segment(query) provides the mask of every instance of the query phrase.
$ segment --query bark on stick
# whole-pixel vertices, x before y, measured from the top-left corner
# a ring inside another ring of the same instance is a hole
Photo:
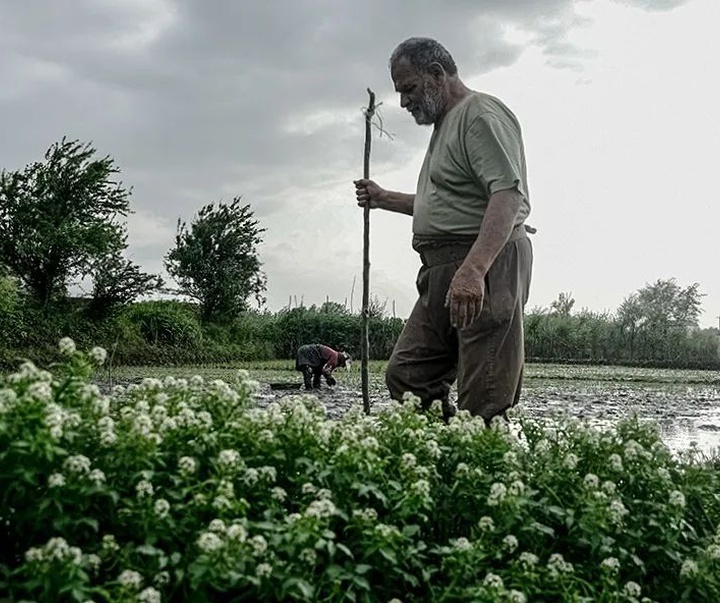
[[[370,242],[370,206],[366,203],[363,214],[364,225],[363,232],[363,281],[361,327],[361,382],[364,413],[369,414],[371,410],[369,391],[369,306],[370,270],[370,258],[369,254]],[[365,113],[365,134],[363,175],[365,179],[370,179],[370,161],[372,130],[372,121],[375,111],[375,93],[368,87],[369,103]]]

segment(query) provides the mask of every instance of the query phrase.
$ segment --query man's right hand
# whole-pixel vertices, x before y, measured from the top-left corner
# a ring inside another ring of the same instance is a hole
[[[359,179],[354,182],[356,189],[356,195],[358,206],[363,207],[367,205],[372,209],[380,207],[381,202],[387,191],[378,185],[374,181],[367,179]]]

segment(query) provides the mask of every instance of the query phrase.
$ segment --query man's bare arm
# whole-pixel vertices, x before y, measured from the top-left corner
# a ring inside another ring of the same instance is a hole
[[[466,258],[463,263],[476,268],[479,274],[480,278],[484,278],[496,258],[508,240],[514,228],[518,214],[522,206],[523,197],[521,193],[514,189],[509,189],[496,192],[491,196],[483,218],[478,236]]]
[[[356,189],[356,195],[359,206],[364,207],[368,202],[371,209],[377,208],[408,215],[413,215],[414,200],[415,195],[406,193],[385,190],[371,180],[361,179],[354,182]]]
[[[479,234],[470,251],[452,279],[446,298],[446,304],[449,308],[451,324],[458,328],[466,327],[479,317],[482,309],[485,292],[484,279],[490,268],[511,235],[521,206],[523,197],[517,190],[511,189],[496,192],[491,197],[483,218]]]

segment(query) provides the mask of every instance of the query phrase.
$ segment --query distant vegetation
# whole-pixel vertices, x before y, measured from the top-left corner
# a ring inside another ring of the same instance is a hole
[[[15,366],[21,357],[43,362],[56,360],[56,341],[68,335],[83,345],[104,345],[110,352],[112,365],[221,363],[292,358],[299,344],[315,342],[344,347],[353,354],[359,353],[360,315],[331,300],[320,306],[295,306],[276,312],[250,310],[252,300],[262,307],[266,281],[257,250],[265,230],[238,196],[229,203],[210,203],[201,208],[188,224],[179,218],[175,243],[163,260],[178,286],[170,289],[160,276],[146,273],[126,256],[130,191],[118,181],[119,170],[110,156],[98,158],[92,145],[64,140],[51,146],[42,160],[20,170],[0,172],[0,334],[0,366]],[[683,288],[672,278],[649,284],[628,296],[616,313],[574,311],[575,299],[565,292],[547,308],[531,308],[526,315],[526,352],[529,360],[719,369],[719,330],[698,328],[702,294],[697,283]],[[370,309],[370,358],[388,359],[404,321],[387,315],[384,304],[373,298]],[[70,295],[81,283],[89,290],[81,296]],[[143,302],[161,292],[168,299]]]

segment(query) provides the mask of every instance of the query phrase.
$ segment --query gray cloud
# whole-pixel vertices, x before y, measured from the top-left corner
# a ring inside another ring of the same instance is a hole
[[[359,174],[362,133],[361,109],[368,84],[388,103],[381,109],[397,138],[374,143],[374,166],[385,171],[402,166],[424,141],[429,131],[416,127],[397,107],[387,72],[387,57],[398,42],[411,35],[428,35],[446,43],[466,77],[513,64],[529,44],[541,47],[553,66],[577,69],[592,55],[566,42],[567,32],[583,24],[575,12],[573,0],[458,0],[441,4],[427,0],[340,2],[332,0],[283,0],[255,2],[185,0],[77,1],[70,6],[49,0],[0,2],[0,76],[5,81],[0,106],[6,121],[0,147],[0,166],[13,170],[38,157],[47,146],[64,135],[94,141],[100,153],[115,156],[126,183],[134,186],[133,204],[155,229],[143,228],[135,221],[135,258],[156,267],[170,246],[176,218],[190,219],[203,203],[242,194],[267,224],[266,269],[281,276],[284,258],[307,247],[304,223],[330,205],[348,201],[335,198],[348,173]],[[356,248],[345,244],[356,214],[339,212],[331,231],[313,226],[310,233],[336,247]],[[682,1],[635,1],[630,3],[646,9],[671,9]],[[525,44],[507,41],[506,28],[516,28],[529,34]],[[353,255],[336,258],[342,268],[352,272]]]

